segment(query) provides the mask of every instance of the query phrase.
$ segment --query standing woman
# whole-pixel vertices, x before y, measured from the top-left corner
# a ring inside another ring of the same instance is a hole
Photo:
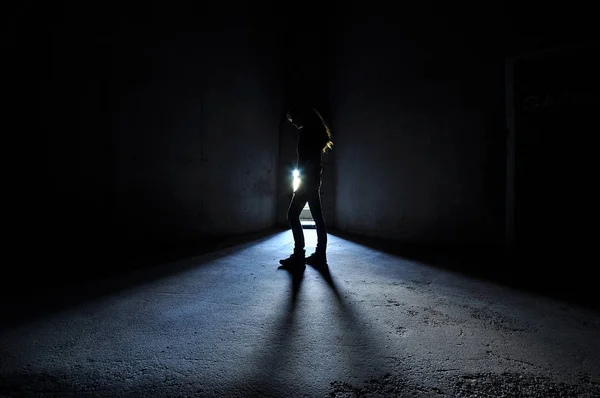
[[[291,107],[286,114],[287,119],[298,131],[297,158],[297,168],[301,181],[294,193],[288,211],[288,220],[292,229],[295,245],[293,253],[289,258],[279,261],[285,267],[304,266],[305,262],[312,265],[326,265],[327,231],[322,211],[320,193],[322,169],[322,155],[332,148],[333,144],[330,130],[319,113],[315,109],[307,107]],[[318,237],[316,251],[310,256],[305,259],[305,243],[303,231],[300,219],[300,214],[307,201],[315,224]]]

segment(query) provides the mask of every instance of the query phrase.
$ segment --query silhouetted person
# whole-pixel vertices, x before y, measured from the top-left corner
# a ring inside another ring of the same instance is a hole
[[[288,211],[288,220],[292,229],[295,245],[293,253],[289,258],[279,261],[284,267],[300,266],[304,267],[305,262],[312,265],[326,265],[327,231],[322,211],[320,193],[322,169],[322,155],[332,148],[331,133],[321,115],[314,109],[307,107],[292,107],[286,114],[287,120],[298,129],[297,160],[297,170],[299,171],[300,183],[293,195]],[[318,238],[316,250],[311,256],[305,258],[305,243],[303,231],[299,216],[307,201],[315,224]]]

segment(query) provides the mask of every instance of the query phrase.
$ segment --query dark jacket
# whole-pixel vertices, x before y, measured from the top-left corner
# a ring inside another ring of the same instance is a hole
[[[320,183],[322,172],[322,143],[320,139],[316,139],[312,137],[320,137],[320,133],[315,134],[309,130],[303,130],[299,134],[297,149],[298,160],[297,163],[300,174],[302,180],[302,184]],[[306,126],[305,129],[310,129],[310,126]],[[319,128],[315,126],[314,128]]]

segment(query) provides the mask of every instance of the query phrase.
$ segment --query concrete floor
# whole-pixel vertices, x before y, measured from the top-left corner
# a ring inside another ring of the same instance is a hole
[[[329,273],[308,266],[302,274],[278,269],[278,260],[289,254],[293,242],[290,230],[261,239],[164,266],[172,271],[168,276],[131,286],[127,281],[136,279],[135,274],[101,282],[121,289],[31,321],[5,328],[0,333],[0,396],[165,396],[246,397],[250,396],[315,397],[468,397],[600,397],[600,317],[598,313],[387,254],[335,236],[329,236]],[[306,230],[308,253],[316,243],[315,230]]]

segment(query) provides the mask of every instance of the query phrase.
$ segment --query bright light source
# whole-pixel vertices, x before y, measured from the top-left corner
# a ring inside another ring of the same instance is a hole
[[[300,184],[300,174],[298,170],[294,170],[293,173],[293,190],[295,193]]]

